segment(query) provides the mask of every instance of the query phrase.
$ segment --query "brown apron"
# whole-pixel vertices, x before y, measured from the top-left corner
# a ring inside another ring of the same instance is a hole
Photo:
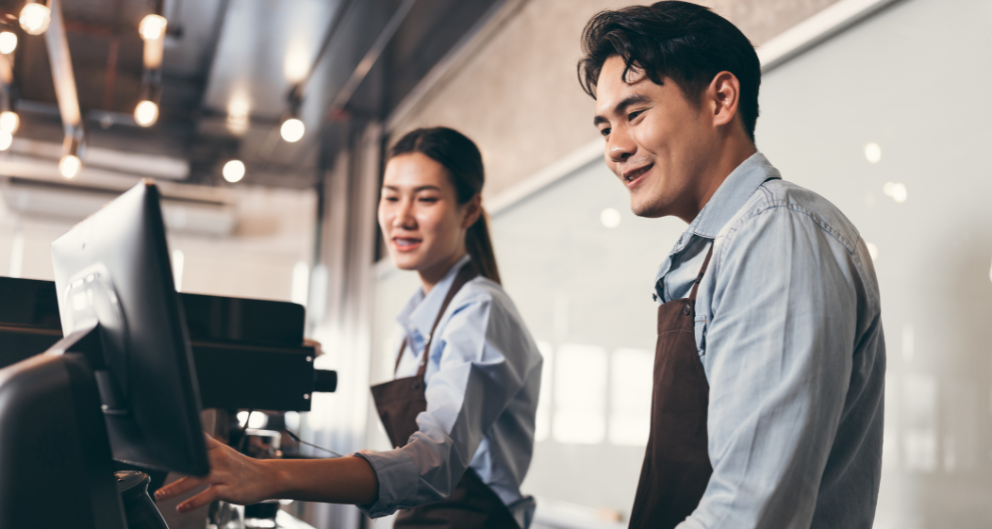
[[[467,468],[457,486],[445,500],[400,511],[393,527],[415,528],[420,527],[456,529],[483,528],[488,529],[520,529],[509,510],[496,493],[482,481],[473,469]],[[423,357],[416,375],[373,386],[371,390],[378,412],[393,447],[402,447],[417,430],[416,416],[427,409],[425,393],[425,374],[434,332],[453,297],[465,284],[479,274],[470,261],[459,271],[442,304],[424,349]],[[398,369],[406,343],[405,339],[398,354],[396,365]]]
[[[712,244],[688,297],[662,304],[658,311],[658,334],[654,372],[650,434],[629,524],[630,528],[672,529],[687,518],[697,507],[708,483],[712,470],[708,454],[707,435],[708,384],[698,352],[694,334],[695,302],[698,286],[709,264],[713,251]]]

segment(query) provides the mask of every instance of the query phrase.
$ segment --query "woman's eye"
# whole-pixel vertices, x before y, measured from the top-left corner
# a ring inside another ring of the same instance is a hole
[[[601,135],[605,137],[609,136],[611,129],[609,128],[604,128],[600,130]]]
[[[419,200],[420,202],[429,203],[433,203],[439,200],[435,197],[420,197]]]
[[[382,200],[390,202],[396,202],[399,200],[398,197],[392,196],[384,196],[382,199]]]

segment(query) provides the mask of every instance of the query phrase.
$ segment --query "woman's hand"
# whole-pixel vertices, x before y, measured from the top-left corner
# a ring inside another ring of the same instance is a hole
[[[207,476],[201,477],[187,476],[159,489],[155,494],[156,500],[166,500],[182,494],[205,484],[210,485],[207,489],[178,505],[176,510],[182,513],[191,511],[217,500],[222,500],[241,505],[254,504],[278,494],[279,475],[275,468],[264,460],[254,459],[241,454],[232,448],[206,436],[206,441],[211,470]]]

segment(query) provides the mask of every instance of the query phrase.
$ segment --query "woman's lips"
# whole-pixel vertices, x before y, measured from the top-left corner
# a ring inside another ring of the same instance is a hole
[[[422,239],[410,238],[406,238],[394,237],[392,240],[395,249],[400,252],[409,252],[418,248],[422,243]]]

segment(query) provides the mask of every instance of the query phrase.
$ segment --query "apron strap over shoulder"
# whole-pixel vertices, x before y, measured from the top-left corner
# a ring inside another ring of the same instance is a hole
[[[448,291],[439,310],[424,349],[421,362],[416,377],[423,377],[426,371],[430,348],[432,343],[435,331],[454,296],[459,292],[462,287],[477,276],[478,272],[473,262],[469,261],[460,269]],[[394,371],[398,370],[402,358],[402,354],[407,345],[407,339],[404,339],[399,350]]]
[[[715,245],[715,239],[711,244],[702,266],[693,284],[689,299],[694,301],[696,298],[698,287],[707,269],[711,259]]]

